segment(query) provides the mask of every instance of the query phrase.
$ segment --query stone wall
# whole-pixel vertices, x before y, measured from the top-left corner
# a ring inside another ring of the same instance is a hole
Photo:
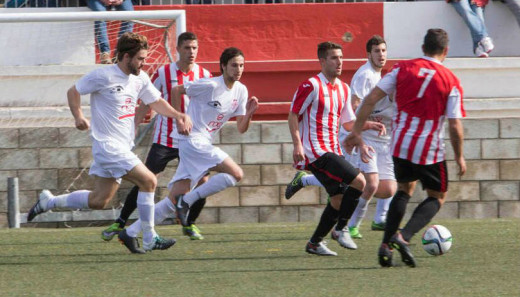
[[[216,143],[244,168],[245,176],[237,187],[230,188],[208,199],[206,206],[199,219],[201,223],[237,222],[317,221],[327,198],[326,193],[318,187],[309,187],[296,194],[290,201],[283,198],[285,186],[292,178],[295,172],[292,166],[292,143],[286,122],[254,122],[246,134],[238,134],[234,123],[228,123],[221,131]],[[447,202],[437,217],[444,218],[481,218],[520,217],[520,118],[508,119],[464,120],[465,132],[465,153],[468,169],[465,176],[458,178],[451,148],[447,140],[450,187]],[[91,159],[89,134],[70,127],[50,128],[0,128],[0,227],[7,227],[7,177],[19,177],[20,211],[25,214],[37,199],[38,192],[46,188],[58,194],[67,189],[92,188],[92,179],[82,169],[89,166]],[[98,213],[70,212],[59,213],[58,220],[112,219],[118,212],[107,211]],[[176,161],[172,163],[160,177],[156,200],[167,195],[166,185],[175,171]],[[112,202],[110,206],[117,209],[124,201],[125,197],[132,185],[124,181],[116,198]],[[151,143],[151,133],[148,134],[135,151],[144,159]],[[414,207],[426,196],[419,186],[409,206]],[[374,207],[369,207],[368,218],[372,215]]]

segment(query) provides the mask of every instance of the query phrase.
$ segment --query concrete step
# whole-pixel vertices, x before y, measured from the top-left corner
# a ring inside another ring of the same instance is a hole
[[[74,127],[74,121],[69,109],[66,105],[57,107],[0,107],[0,128],[43,127]],[[464,107],[467,113],[467,119],[485,119],[508,118],[520,118],[520,97],[518,98],[472,98],[464,100]],[[290,106],[290,102],[284,102],[274,103],[260,103],[259,110],[255,113],[254,120],[257,121],[286,120]],[[87,117],[90,117],[90,107],[85,106],[81,109]]]

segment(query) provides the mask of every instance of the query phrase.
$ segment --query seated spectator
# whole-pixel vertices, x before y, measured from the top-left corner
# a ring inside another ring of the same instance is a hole
[[[110,46],[107,33],[107,27],[105,21],[95,21],[95,33],[100,53],[100,62],[103,64],[112,64],[112,60],[110,52]],[[105,11],[110,10],[114,8],[119,11],[134,11],[132,0],[88,0],[87,4],[90,9],[94,11]],[[133,27],[133,23],[130,21],[122,21],[120,27],[118,38],[124,34],[124,33],[132,31]]]
[[[449,3],[451,3],[457,12],[463,19],[470,31],[473,42],[473,51],[476,56],[481,57],[489,57],[489,54],[494,48],[492,40],[489,36],[487,30],[484,20],[484,11],[485,5],[487,5],[489,0],[445,0]]]

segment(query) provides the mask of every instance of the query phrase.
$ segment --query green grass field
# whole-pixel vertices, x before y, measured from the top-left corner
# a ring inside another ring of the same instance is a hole
[[[418,263],[418,268],[398,267],[380,268],[377,262],[377,249],[383,233],[368,230],[368,223],[361,227],[364,238],[357,241],[359,249],[355,251],[343,249],[334,241],[329,241],[329,247],[339,253],[338,257],[322,257],[305,254],[304,247],[316,223],[199,225],[206,238],[202,241],[191,241],[181,234],[179,226],[161,226],[157,228],[162,236],[178,238],[177,244],[169,250],[140,255],[129,254],[126,249],[115,240],[107,243],[101,240],[99,234],[102,228],[0,230],[0,296],[388,296],[520,296],[518,281],[520,277],[520,220],[507,219],[493,220],[445,220],[431,222],[447,226],[453,234],[454,243],[449,253],[439,257],[430,256],[422,249],[419,235],[412,239],[412,249]],[[396,262],[401,264],[399,254],[395,253]]]

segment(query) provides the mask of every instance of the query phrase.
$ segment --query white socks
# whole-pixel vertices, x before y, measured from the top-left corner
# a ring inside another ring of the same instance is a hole
[[[393,197],[388,197],[390,198],[382,199],[384,198],[377,199],[376,210],[376,212],[374,216],[374,222],[379,224],[387,221],[386,220],[386,219],[389,208],[392,198]]]
[[[168,218],[173,218],[175,215],[175,208],[173,204],[169,198],[165,197],[164,199],[155,204],[154,216],[154,220],[155,224],[159,224]],[[131,237],[137,237],[139,233],[140,233],[142,229],[141,220],[139,219],[127,228],[127,234]]]
[[[192,191],[184,195],[183,200],[188,203],[190,207],[198,200],[209,196],[217,193],[229,187],[234,186],[237,182],[235,178],[231,175],[226,173],[218,173],[212,177],[205,183],[198,187]]]
[[[367,211],[368,205],[369,200],[363,199],[365,198],[360,197],[359,200],[358,204],[349,221],[348,226],[349,228],[358,227],[361,223],[362,220],[365,216]]]
[[[301,178],[302,184],[305,186],[316,186],[323,187],[323,186],[314,175],[310,174],[307,174]]]
[[[137,205],[140,221],[141,219],[141,225],[143,233],[143,244],[152,242],[155,235],[154,226],[154,192],[143,192],[139,191],[137,199]]]
[[[80,191],[75,191],[71,193],[52,197],[49,200],[47,204],[47,210],[57,208],[83,209],[89,209],[88,203],[88,199],[90,191],[84,190],[78,190]]]

